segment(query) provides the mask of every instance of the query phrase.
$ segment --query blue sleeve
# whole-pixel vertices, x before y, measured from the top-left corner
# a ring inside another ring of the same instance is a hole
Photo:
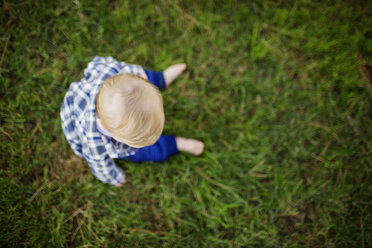
[[[160,162],[164,161],[170,156],[178,153],[178,151],[176,143],[176,136],[172,135],[161,135],[157,142],[153,145],[137,149],[136,153],[135,154],[128,157],[127,158],[132,161],[135,162],[146,162],[144,161]]]
[[[149,82],[153,84],[159,88],[160,89],[164,89],[166,85],[165,82],[164,76],[162,71],[158,72],[153,71],[148,69],[144,69],[145,72],[147,76]]]

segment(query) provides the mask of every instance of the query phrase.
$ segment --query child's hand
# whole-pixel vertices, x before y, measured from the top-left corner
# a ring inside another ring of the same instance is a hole
[[[120,184],[119,187],[121,187],[128,181],[126,179],[127,175],[126,176]]]
[[[182,64],[176,64],[169,67],[165,70],[163,72],[164,77],[166,85],[166,87],[170,87],[169,86],[186,68],[187,67],[185,63],[180,63]]]
[[[202,154],[204,149],[204,143],[200,141],[193,139],[189,139],[181,137],[176,137],[176,141],[177,147],[179,151],[183,151],[190,154],[198,156]]]

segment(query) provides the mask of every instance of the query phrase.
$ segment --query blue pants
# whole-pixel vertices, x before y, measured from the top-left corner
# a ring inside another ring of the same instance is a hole
[[[165,85],[166,87],[164,76],[162,71],[160,72],[156,72],[151,70],[145,69],[145,72],[148,78],[148,81],[156,86],[160,89],[165,89]]]
[[[178,153],[177,145],[176,144],[175,135],[161,135],[157,142],[153,145],[137,149],[136,153],[126,158],[134,162],[142,162],[147,161],[160,162],[166,160],[170,156]],[[148,78],[148,81],[156,86],[160,89],[164,89],[166,85],[165,86],[165,82],[163,72],[156,72],[149,70],[145,69],[145,72]]]

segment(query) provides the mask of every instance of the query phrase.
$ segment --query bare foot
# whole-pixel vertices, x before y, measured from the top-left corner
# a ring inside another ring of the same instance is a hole
[[[193,139],[189,139],[181,137],[176,137],[176,142],[178,150],[181,151],[194,155],[198,156],[202,154],[204,149],[204,143],[200,141]]]
[[[166,87],[170,87],[169,86],[186,68],[187,67],[185,63],[179,63],[181,64],[176,64],[169,67],[165,70],[163,72],[164,77],[166,85]]]

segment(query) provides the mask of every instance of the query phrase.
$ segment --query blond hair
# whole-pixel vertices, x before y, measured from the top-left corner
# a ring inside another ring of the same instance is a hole
[[[161,135],[164,125],[164,114],[162,97],[158,89],[146,80],[132,74],[119,74],[108,78],[104,81],[97,96],[96,109],[102,125],[115,139],[130,146],[138,148],[154,144]]]

